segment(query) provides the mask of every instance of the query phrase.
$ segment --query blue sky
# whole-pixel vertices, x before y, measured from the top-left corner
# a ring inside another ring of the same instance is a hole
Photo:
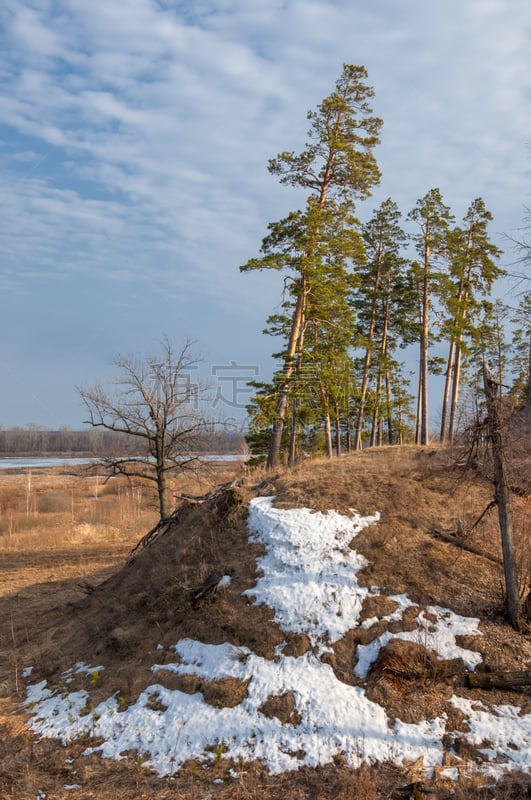
[[[375,94],[373,109],[385,121],[377,156],[383,175],[380,187],[357,211],[363,220],[389,195],[398,202],[404,216],[431,187],[438,187],[458,220],[472,199],[481,195],[494,215],[492,237],[505,251],[505,266],[516,257],[502,235],[517,235],[529,203],[531,163],[531,5],[528,0],[295,0],[158,0],[4,0],[0,14],[0,225],[1,247],[0,425],[81,426],[84,416],[75,386],[109,378],[115,354],[151,352],[164,332],[174,339],[196,338],[206,374],[232,363],[269,377],[276,342],[261,335],[264,321],[281,300],[281,276],[254,273],[240,276],[238,266],[257,254],[267,223],[300,206],[302,198],[267,173],[267,160],[283,150],[302,150],[308,126],[305,114],[331,92],[344,62],[366,65]],[[228,381],[224,392],[227,417],[235,413]]]

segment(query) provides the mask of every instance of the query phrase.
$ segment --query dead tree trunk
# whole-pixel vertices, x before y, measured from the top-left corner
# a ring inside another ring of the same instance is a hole
[[[521,631],[521,613],[518,589],[518,582],[510,503],[510,495],[505,466],[504,444],[503,440],[498,385],[485,363],[483,369],[484,386],[487,404],[489,436],[492,448],[494,471],[495,495],[497,505],[501,537],[505,578],[507,613],[511,624],[516,630]]]
[[[466,677],[469,688],[495,688],[510,689],[518,687],[531,685],[531,671],[520,671],[516,672],[503,672],[481,673],[468,673]]]

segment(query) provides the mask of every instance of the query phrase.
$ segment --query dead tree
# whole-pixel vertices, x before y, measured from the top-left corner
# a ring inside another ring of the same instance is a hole
[[[505,579],[507,612],[510,623],[516,630],[521,631],[521,612],[518,588],[518,582],[510,502],[510,491],[506,471],[505,457],[498,385],[485,362],[483,368],[484,389],[486,397],[488,430],[492,449],[494,473],[495,496],[498,512],[502,548]]]
[[[119,371],[113,382],[115,390],[106,390],[98,384],[78,389],[88,414],[88,424],[110,431],[121,433],[138,443],[139,451],[125,456],[105,456],[98,462],[106,471],[108,476],[123,475],[149,481],[156,487],[159,501],[160,523],[170,518],[173,507],[170,478],[187,470],[197,470],[200,462],[196,454],[201,436],[212,431],[213,423],[208,421],[202,410],[207,399],[206,387],[194,377],[200,360],[194,353],[192,340],[187,340],[177,349],[168,337],[163,336],[158,354],[149,354],[141,358],[133,356],[118,356],[114,362]]]
[[[483,688],[488,689],[495,688],[520,690],[520,686],[527,686],[531,685],[531,670],[526,671],[508,672],[476,673],[467,673],[466,678],[467,683],[470,688]]]

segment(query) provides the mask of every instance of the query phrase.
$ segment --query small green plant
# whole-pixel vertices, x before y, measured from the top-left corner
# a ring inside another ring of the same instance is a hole
[[[100,672],[96,669],[94,669],[91,673],[91,679],[90,681],[92,686],[96,686],[98,682],[100,677]]]
[[[227,748],[224,738],[222,738],[217,744],[213,750],[214,756],[214,763],[217,764],[219,763],[222,757],[224,752],[226,752]]]
[[[91,702],[87,705],[84,705],[80,710],[80,716],[86,716],[91,714],[95,722],[98,720],[100,716],[96,710],[93,702]]]
[[[68,695],[68,689],[67,685],[63,682],[61,680],[58,685],[58,689],[63,699],[65,699]]]
[[[137,768],[141,768],[148,760],[149,758],[149,754],[145,753],[143,754],[139,754],[136,759],[135,761],[135,765]]]

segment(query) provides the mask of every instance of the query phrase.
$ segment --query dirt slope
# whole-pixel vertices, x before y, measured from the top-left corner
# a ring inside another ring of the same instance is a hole
[[[152,679],[149,670],[156,652],[159,664],[170,646],[184,636],[215,644],[226,642],[246,646],[258,654],[272,659],[276,647],[286,639],[267,608],[256,606],[241,593],[255,585],[257,546],[248,542],[247,505],[252,495],[275,495],[277,506],[381,513],[381,523],[364,531],[356,538],[356,550],[366,555],[368,565],[359,578],[363,584],[380,586],[386,595],[406,593],[421,606],[437,604],[481,619],[484,636],[474,643],[487,670],[524,670],[531,664],[531,638],[515,633],[504,623],[502,577],[495,510],[487,513],[479,525],[472,527],[492,499],[492,487],[479,471],[457,466],[458,454],[450,450],[412,448],[379,448],[339,460],[305,463],[297,471],[269,476],[253,474],[199,502],[183,503],[172,525],[105,580],[84,596],[71,585],[56,608],[47,596],[39,618],[28,619],[22,605],[1,632],[18,639],[17,666],[34,665],[32,680],[43,678],[57,686],[63,671],[78,661],[106,666],[89,688],[93,704],[117,691],[125,706],[135,700]],[[382,767],[368,779],[365,770],[350,775],[339,765],[321,770],[309,770],[272,780],[256,765],[238,785],[214,784],[192,765],[179,776],[162,781],[124,764],[102,762],[95,757],[77,760],[81,744],[69,746],[78,769],[95,789],[78,796],[63,789],[70,782],[64,766],[65,753],[49,742],[36,744],[19,714],[4,727],[4,758],[0,776],[3,798],[35,798],[36,776],[50,788],[50,797],[111,797],[120,784],[122,797],[206,797],[250,797],[276,797],[288,791],[290,797],[379,798],[408,783],[408,772]],[[390,653],[391,665],[378,663],[369,677],[371,697],[385,707],[390,717],[410,722],[440,711],[453,688],[464,685],[462,671],[433,679],[428,658],[420,671],[414,648],[404,653]],[[356,648],[384,632],[384,623],[379,627],[351,632],[335,644],[328,661],[341,681],[355,683]],[[167,687],[202,692],[206,701],[222,706],[237,702],[238,686],[212,685],[168,675]],[[515,525],[522,564],[529,547],[530,506],[527,497],[515,494]],[[213,569],[231,576],[231,585],[217,592],[214,602],[193,602],[193,593]],[[519,693],[475,690],[471,695],[491,702],[520,704],[527,713],[531,710],[530,693],[524,688]],[[298,656],[310,647],[304,635],[290,636],[283,651]],[[438,537],[439,533],[457,534],[466,544],[486,552],[491,558],[472,553]],[[499,797],[526,797],[527,787],[518,777]],[[362,619],[389,613],[389,609],[376,608],[374,598],[363,611]],[[14,675],[4,667],[6,695],[15,695]],[[405,659],[412,669],[393,672],[392,663]],[[468,787],[462,797],[483,797],[480,788]],[[5,711],[14,709],[11,699],[4,701]],[[435,798],[451,796],[439,787]],[[87,687],[87,678],[78,677],[79,686]],[[220,765],[212,769],[227,778]],[[272,709],[276,715],[290,710]]]

